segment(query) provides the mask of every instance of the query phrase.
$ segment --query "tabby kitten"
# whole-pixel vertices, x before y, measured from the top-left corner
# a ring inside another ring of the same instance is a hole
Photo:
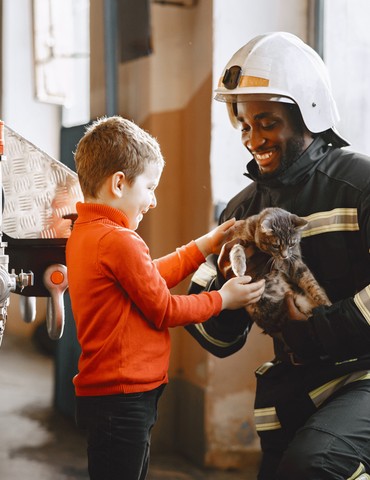
[[[255,322],[265,333],[272,334],[280,332],[282,324],[288,319],[284,299],[288,291],[292,293],[297,308],[308,317],[313,308],[320,305],[331,305],[325,292],[319,285],[311,272],[302,260],[300,246],[301,232],[307,224],[307,220],[280,208],[273,207],[262,210],[259,214],[249,217],[238,227],[233,237],[239,240],[230,250],[230,259],[232,270],[236,276],[251,275],[254,281],[265,278],[265,289],[260,301],[247,307],[247,311]]]

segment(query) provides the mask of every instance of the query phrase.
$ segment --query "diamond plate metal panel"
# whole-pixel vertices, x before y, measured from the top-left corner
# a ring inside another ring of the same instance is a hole
[[[9,236],[15,238],[67,238],[70,234],[71,220],[63,218],[64,215],[76,214],[75,202],[84,200],[78,181],[77,174],[60,162],[47,154],[10,128],[5,125],[5,151],[6,159],[1,162],[4,197],[3,223],[2,230]]]

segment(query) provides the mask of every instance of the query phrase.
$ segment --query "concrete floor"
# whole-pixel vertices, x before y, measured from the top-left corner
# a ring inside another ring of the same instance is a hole
[[[53,358],[40,352],[30,339],[9,335],[6,330],[0,352],[0,480],[89,480],[86,468],[85,441],[81,433],[75,427],[73,420],[61,414],[53,408],[54,370]],[[152,457],[150,472],[147,480],[251,480],[256,478],[256,471],[230,472],[210,470],[201,470],[179,457],[165,455]]]

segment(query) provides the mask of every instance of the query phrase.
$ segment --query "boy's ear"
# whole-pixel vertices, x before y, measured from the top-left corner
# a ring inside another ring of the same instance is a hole
[[[113,174],[111,178],[111,184],[112,192],[115,196],[120,197],[122,196],[124,188],[126,183],[126,179],[125,175],[122,171],[118,171]]]

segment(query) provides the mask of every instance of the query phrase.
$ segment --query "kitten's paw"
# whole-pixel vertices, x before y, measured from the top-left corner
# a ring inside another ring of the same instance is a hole
[[[321,306],[321,305],[325,306],[329,306],[332,305],[332,304],[329,299],[325,296],[317,296],[313,299],[316,306]]]
[[[243,246],[239,244],[235,244],[230,251],[230,258],[231,266],[233,271],[236,276],[242,276],[245,274],[247,266],[246,262],[246,258],[245,251]]]

